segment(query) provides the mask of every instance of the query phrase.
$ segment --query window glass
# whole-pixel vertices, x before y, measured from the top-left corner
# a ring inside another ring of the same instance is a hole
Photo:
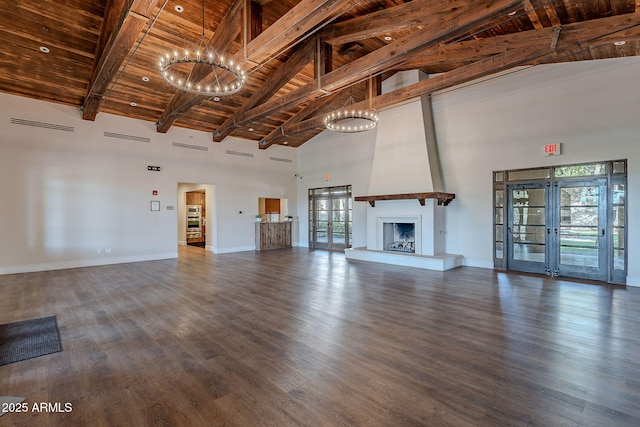
[[[550,178],[551,174],[549,167],[542,169],[536,169],[513,171],[508,171],[508,177],[509,181],[529,180],[542,179]]]
[[[606,163],[594,163],[596,164],[575,165],[556,167],[554,170],[554,174],[556,178],[567,177],[595,176],[600,175],[606,175]]]
[[[621,174],[625,173],[625,162],[623,161],[615,161],[617,162],[613,162],[612,173],[617,174]]]

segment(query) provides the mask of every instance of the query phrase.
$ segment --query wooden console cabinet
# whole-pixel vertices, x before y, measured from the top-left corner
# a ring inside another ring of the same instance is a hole
[[[261,222],[256,222],[255,227],[255,234],[256,250],[264,250],[291,247],[292,243],[291,231],[292,227],[292,222],[279,222],[275,223]]]

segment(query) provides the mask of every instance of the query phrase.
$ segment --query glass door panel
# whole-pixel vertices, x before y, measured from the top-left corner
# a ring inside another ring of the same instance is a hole
[[[329,244],[329,199],[315,199],[314,217],[315,217],[313,234],[315,243],[314,247],[321,248],[328,248]]]
[[[520,271],[539,273],[545,273],[547,260],[547,240],[548,230],[547,209],[548,187],[546,183],[537,183],[535,184],[525,184],[510,186],[508,193],[508,229],[509,236],[507,242],[509,255],[507,260],[508,268]]]
[[[558,182],[554,199],[556,210],[554,232],[554,245],[558,248],[554,273],[558,275],[598,280],[606,280],[606,188],[605,182],[588,181],[586,182]]]
[[[344,249],[351,246],[351,190],[349,186],[310,190],[310,194],[312,210],[310,214],[311,221],[310,246],[316,248],[338,250]]]

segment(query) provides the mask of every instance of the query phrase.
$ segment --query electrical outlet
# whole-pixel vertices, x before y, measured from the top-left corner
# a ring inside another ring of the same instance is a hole
[[[105,253],[111,253],[111,248],[105,248]]]
[[[98,248],[97,251],[98,254],[101,254],[102,253],[102,249],[100,248]]]

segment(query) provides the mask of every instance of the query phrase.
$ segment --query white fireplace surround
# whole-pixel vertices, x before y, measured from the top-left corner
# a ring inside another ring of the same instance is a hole
[[[422,239],[422,235],[421,224],[422,220],[420,215],[416,216],[404,216],[382,217],[376,217],[376,241],[375,250],[384,250],[384,238],[383,225],[386,223],[401,223],[414,224],[415,228],[415,254],[422,254],[422,247],[421,243]]]
[[[437,144],[429,97],[422,97],[411,102],[380,111],[368,191],[361,196],[380,196],[367,206],[366,247],[347,249],[345,253],[348,259],[377,262],[444,271],[462,265],[462,255],[446,254],[445,241],[446,226],[445,215],[445,206],[436,205],[437,201],[432,198],[384,198],[383,196],[413,195],[444,191],[437,149]],[[415,223],[415,253],[384,250],[383,222]],[[421,81],[428,76],[417,70],[409,70],[397,73],[382,83],[383,94]]]

